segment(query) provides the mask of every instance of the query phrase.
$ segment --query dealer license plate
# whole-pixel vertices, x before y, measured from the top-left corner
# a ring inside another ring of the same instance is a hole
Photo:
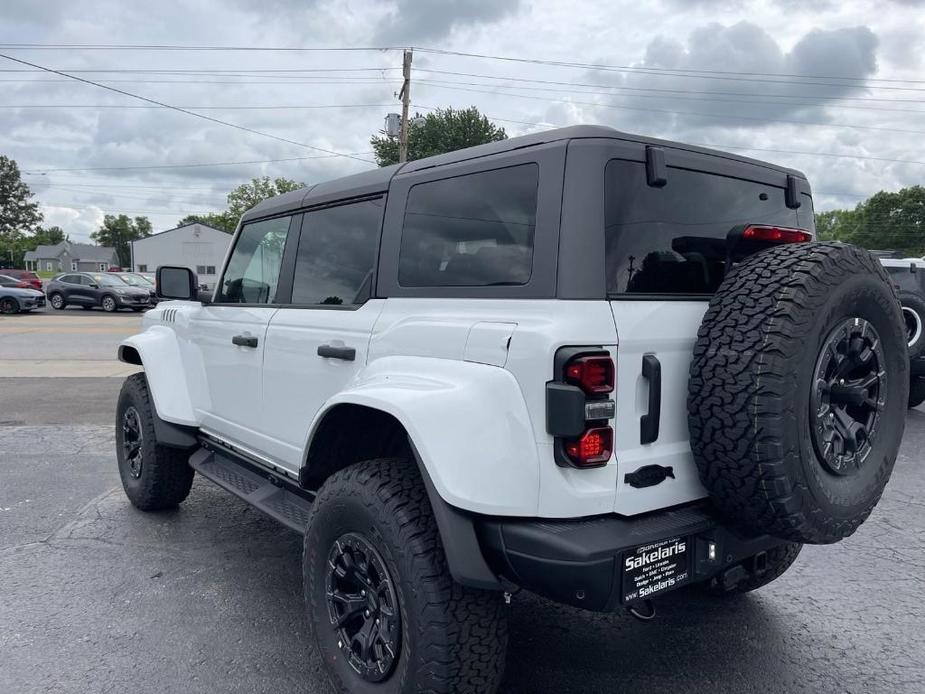
[[[643,545],[623,553],[623,603],[647,599],[676,588],[689,581],[691,573],[690,562],[692,551],[692,537],[677,537]]]

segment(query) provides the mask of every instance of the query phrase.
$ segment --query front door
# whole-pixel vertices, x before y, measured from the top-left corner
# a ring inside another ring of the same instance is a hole
[[[262,428],[262,391],[261,376],[267,327],[277,308],[277,291],[284,252],[293,218],[286,216],[244,224],[212,302],[204,307],[191,322],[191,342],[200,359],[203,388],[194,398],[203,430],[261,457],[265,457],[270,444]]]
[[[267,333],[263,377],[263,429],[268,433],[268,451],[273,459],[293,472],[298,472],[311,423],[326,401],[344,388],[366,364],[371,333],[385,300],[370,299],[385,198],[379,195],[369,198],[307,211],[304,215],[294,268],[289,306],[282,307],[271,319]]]

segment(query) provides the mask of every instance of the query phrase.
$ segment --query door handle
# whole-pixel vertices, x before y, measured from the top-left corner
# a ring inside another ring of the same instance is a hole
[[[648,396],[648,413],[640,417],[640,444],[648,444],[657,440],[659,432],[661,397],[661,368],[659,360],[654,355],[648,354],[642,357],[642,375],[648,382],[649,387]]]
[[[325,358],[339,359],[346,361],[354,361],[356,357],[356,350],[351,347],[339,347],[331,345],[320,345],[317,349],[318,356]]]
[[[258,338],[253,336],[245,335],[237,335],[232,337],[232,343],[237,346],[256,348],[258,345]]]

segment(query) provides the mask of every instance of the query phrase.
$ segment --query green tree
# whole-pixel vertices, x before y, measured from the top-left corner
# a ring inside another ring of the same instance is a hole
[[[925,187],[917,185],[894,192],[881,191],[860,203],[852,210],[835,210],[816,214],[816,225],[819,238],[844,241],[870,249],[887,249],[896,250],[908,255],[921,256],[925,250]]]
[[[31,200],[33,194],[26,183],[22,181],[17,162],[0,154],[0,258],[16,266],[21,266],[24,250],[24,241],[36,228],[43,218],[37,203]]]
[[[473,106],[467,109],[456,110],[452,108],[439,109],[422,117],[419,113],[415,117],[416,124],[412,123],[408,138],[408,159],[413,160],[506,139],[507,135],[504,129],[492,123]],[[399,163],[399,143],[397,138],[383,134],[372,137],[370,141],[378,164],[384,166]]]
[[[103,223],[99,230],[91,234],[91,238],[98,244],[102,246],[110,246],[115,248],[121,267],[130,267],[131,261],[130,242],[151,235],[152,231],[152,224],[146,217],[140,216],[133,219],[124,214],[119,216],[105,215]]]
[[[33,250],[40,245],[55,245],[64,241],[68,238],[64,231],[57,225],[45,228],[39,225],[29,240],[29,250]]]
[[[254,178],[248,183],[242,184],[233,189],[226,197],[228,208],[223,212],[219,213],[197,214],[188,215],[179,221],[178,226],[197,222],[209,225],[229,233],[233,233],[242,215],[248,210],[263,200],[284,193],[303,188],[305,184],[289,179],[278,177],[274,179],[265,176],[261,178]]]

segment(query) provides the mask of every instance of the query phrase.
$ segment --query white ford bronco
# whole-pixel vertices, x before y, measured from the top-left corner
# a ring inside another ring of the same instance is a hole
[[[144,369],[126,380],[117,408],[117,456],[124,488],[133,505],[151,512],[181,503],[197,472],[304,536],[304,593],[310,632],[335,689],[344,692],[493,692],[504,664],[506,599],[520,588],[584,609],[652,616],[656,597],[685,585],[691,598],[749,591],[775,580],[792,564],[803,544],[835,543],[853,533],[872,511],[890,477],[902,435],[909,384],[906,338],[898,300],[882,266],[866,250],[815,241],[811,192],[803,174],[742,157],[583,125],[530,135],[322,183],[264,201],[243,216],[213,296],[199,296],[195,275],[183,267],[158,269],[159,306],[145,315],[143,332],[122,342],[118,358]]]

